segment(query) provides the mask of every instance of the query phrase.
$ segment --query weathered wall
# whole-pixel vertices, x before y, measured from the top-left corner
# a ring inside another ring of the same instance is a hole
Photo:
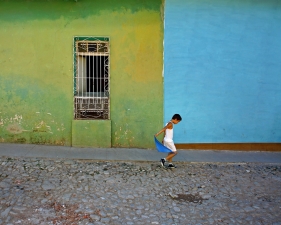
[[[154,146],[152,136],[162,125],[162,106],[163,102],[162,85],[163,22],[161,16],[162,0],[131,1],[127,0],[115,1],[92,0],[76,1],[33,1],[0,1],[0,102],[0,141],[5,142],[38,143],[42,144],[71,145],[73,112],[73,50],[72,45],[74,36],[109,36],[111,49],[110,61],[111,115],[111,127],[112,146],[149,148]]]
[[[165,0],[164,58],[164,100],[165,121],[169,119],[175,113],[180,113],[184,119],[177,127],[175,131],[175,142],[180,143],[281,143],[281,48],[281,2],[277,0],[263,0],[259,1],[251,0],[209,0],[205,1],[187,0]]]
[[[72,146],[77,147],[87,147],[92,146],[102,148],[110,148],[111,146],[111,120],[73,120],[72,125]]]

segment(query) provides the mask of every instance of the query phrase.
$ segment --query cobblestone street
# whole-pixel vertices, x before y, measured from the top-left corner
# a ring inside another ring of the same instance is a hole
[[[45,159],[39,158],[15,158],[0,157],[0,213],[0,224],[10,225],[23,224],[116,224],[168,224],[198,225],[203,224],[226,224],[281,225],[281,165],[266,163],[201,163],[177,162],[177,169],[168,169],[161,167],[159,162],[139,162],[80,160]]]

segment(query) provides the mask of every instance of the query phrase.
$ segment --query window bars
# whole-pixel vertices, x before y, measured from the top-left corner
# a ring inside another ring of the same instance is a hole
[[[109,38],[99,37],[74,37],[74,119],[110,119],[110,100],[109,77]]]

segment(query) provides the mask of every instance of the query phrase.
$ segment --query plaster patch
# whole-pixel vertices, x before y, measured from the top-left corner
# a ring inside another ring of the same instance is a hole
[[[15,123],[13,124],[9,124],[7,127],[7,131],[13,134],[19,134],[23,132],[23,130],[21,126],[19,124]]]

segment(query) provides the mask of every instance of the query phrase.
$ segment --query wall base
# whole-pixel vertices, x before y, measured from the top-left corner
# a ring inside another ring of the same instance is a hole
[[[72,146],[75,147],[81,147],[102,148],[110,148],[111,146],[111,120],[73,120],[72,123]]]
[[[208,150],[228,150],[247,151],[281,151],[281,143],[205,143],[203,144],[200,143],[196,144],[175,144],[178,150],[179,149],[189,149]]]

